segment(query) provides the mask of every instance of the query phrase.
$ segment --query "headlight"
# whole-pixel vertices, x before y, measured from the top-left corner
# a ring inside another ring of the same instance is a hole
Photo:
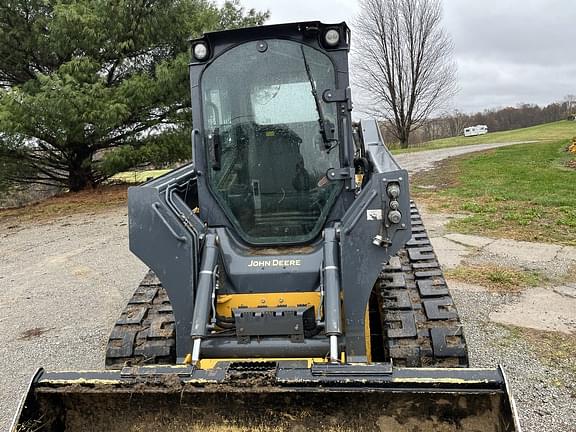
[[[205,60],[208,56],[208,48],[206,44],[202,42],[198,42],[200,43],[195,44],[193,48],[193,53],[195,58],[200,61]]]
[[[338,30],[334,29],[331,29],[327,30],[324,36],[325,41],[328,46],[333,47],[337,46],[339,44],[340,38],[340,34]]]

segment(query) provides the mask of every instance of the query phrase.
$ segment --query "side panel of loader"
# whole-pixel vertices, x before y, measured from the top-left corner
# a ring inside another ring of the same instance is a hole
[[[198,234],[203,229],[203,225],[193,212],[194,203],[184,203],[177,193],[182,187],[191,188],[195,186],[195,173],[193,167],[188,165],[141,186],[129,188],[128,202],[130,250],[148,266],[161,279],[170,299],[174,314],[177,320],[175,324],[177,358],[182,359],[191,351],[190,333],[198,267],[197,259],[199,247]],[[121,358],[131,355],[133,351],[132,345],[119,335],[115,357]],[[127,321],[127,325],[139,323]]]

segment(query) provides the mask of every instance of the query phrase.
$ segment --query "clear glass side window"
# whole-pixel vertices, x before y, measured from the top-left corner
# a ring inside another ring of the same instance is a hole
[[[336,88],[335,72],[331,61],[324,53],[298,43],[281,40],[268,40],[265,52],[260,51],[256,42],[245,43],[228,51],[215,60],[205,71],[202,78],[204,133],[209,159],[208,177],[212,191],[243,237],[249,242],[267,244],[306,241],[318,235],[341,186],[338,182],[328,182],[325,176],[327,169],[339,166],[338,146],[333,143],[325,143],[320,132],[319,115],[312,92],[312,84],[317,90],[325,120],[336,126],[336,105],[322,102],[321,97],[323,90]]]

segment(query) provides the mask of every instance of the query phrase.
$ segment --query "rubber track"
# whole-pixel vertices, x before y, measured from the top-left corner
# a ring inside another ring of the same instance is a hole
[[[165,290],[156,276],[150,271],[143,280],[128,303],[114,327],[109,338],[106,353],[106,367],[116,369],[128,365],[161,364],[175,364],[176,360],[175,349],[175,331],[173,311]]]
[[[412,238],[400,252],[384,267],[376,286],[380,291],[382,312],[381,316],[386,335],[385,348],[388,356],[396,366],[413,367],[468,367],[468,357],[466,344],[458,313],[451,296],[441,269],[416,206],[411,203]]]
[[[416,206],[412,203],[411,212],[413,236],[404,249],[384,267],[375,287],[380,293],[381,320],[385,336],[384,344],[388,355],[396,366],[417,367],[464,367],[468,365],[467,349],[458,314],[447,287],[445,280]],[[109,339],[106,354],[106,368],[120,368],[126,365],[159,364],[175,364],[175,334],[173,313],[167,294],[154,274],[150,271],[136,291],[114,327]]]

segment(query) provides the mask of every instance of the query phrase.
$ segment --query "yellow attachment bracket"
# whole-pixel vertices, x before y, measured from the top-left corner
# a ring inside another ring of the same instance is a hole
[[[286,307],[309,306],[314,306],[317,313],[320,305],[320,292],[289,292],[285,293],[262,293],[240,294],[221,295],[217,297],[217,312],[219,316],[232,317],[232,310],[243,307],[251,308],[264,307]]]
[[[318,364],[321,363],[327,363],[327,359],[323,358],[256,358],[234,359],[220,359],[217,358],[213,359],[201,359],[196,366],[200,369],[207,370],[214,369],[217,365],[220,362],[243,363],[241,362],[258,363],[262,363],[280,361],[295,360],[306,361],[308,364],[308,368],[311,368],[314,363]]]

